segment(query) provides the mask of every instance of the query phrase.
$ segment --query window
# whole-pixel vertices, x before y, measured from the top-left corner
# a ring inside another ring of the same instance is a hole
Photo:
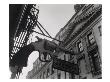
[[[69,79],[72,79],[71,74],[70,72],[69,75]]]
[[[50,75],[50,71],[48,67],[47,72],[47,77]]]
[[[71,60],[73,56],[72,54],[69,54],[68,58],[69,56],[69,60]],[[73,48],[71,48],[70,51],[73,51]],[[75,49],[76,49],[76,48],[75,47]]]
[[[52,71],[51,69],[52,72],[51,73],[53,74],[55,70],[52,66]]]
[[[68,54],[68,62],[70,59],[70,54]]]
[[[102,35],[101,30],[101,26],[98,27],[100,35],[101,37]]]
[[[57,70],[57,78],[60,79],[61,79],[61,71],[59,70]]]
[[[101,65],[100,58],[98,53],[98,49],[96,48],[95,48],[89,52],[90,57],[92,61],[91,63],[93,66],[92,65],[93,70],[92,70],[94,74],[98,74],[98,71],[100,74],[101,69]]]
[[[97,54],[96,53],[93,57],[92,55],[92,60],[94,67],[95,72],[96,71],[100,70],[100,67],[99,58]]]
[[[44,73],[46,72],[43,72],[43,80],[44,78]]]
[[[46,72],[44,72],[44,80],[46,77]]]
[[[81,41],[79,42],[78,43],[78,49],[81,53],[83,50],[83,46]]]
[[[75,75],[72,73],[70,74],[69,75],[70,80],[71,79],[75,79]]]
[[[88,35],[88,39],[90,44],[93,44],[95,41],[95,39],[92,32],[91,31]]]
[[[39,78],[41,79],[42,75],[41,74]]]
[[[58,73],[58,79],[62,78],[61,77],[61,73]]]
[[[41,61],[39,64],[39,68],[41,68]]]
[[[66,71],[64,71],[65,75],[65,80],[66,78]]]
[[[64,59],[66,62],[66,56],[64,54]]]

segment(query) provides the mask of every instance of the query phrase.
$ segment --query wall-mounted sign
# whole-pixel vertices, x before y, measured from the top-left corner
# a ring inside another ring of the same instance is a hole
[[[79,72],[78,65],[76,64],[70,63],[70,62],[59,59],[55,58],[53,61],[53,68],[60,70],[65,71],[70,73],[79,74]]]

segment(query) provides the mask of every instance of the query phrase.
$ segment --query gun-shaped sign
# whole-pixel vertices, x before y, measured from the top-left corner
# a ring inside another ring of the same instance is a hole
[[[27,65],[28,58],[30,54],[34,51],[38,51],[39,53],[39,60],[43,62],[50,62],[54,58],[56,53],[60,52],[64,52],[70,54],[75,54],[73,52],[66,49],[57,45],[57,44],[51,41],[44,39],[42,39],[38,37],[35,37],[39,40],[38,41],[30,43],[30,44],[23,47],[14,55],[10,61],[10,67],[16,70],[13,72],[13,69],[12,71],[14,74],[18,71],[15,71],[19,69],[18,68],[26,67]]]
[[[37,42],[34,42],[32,44],[34,46],[36,51],[38,51],[39,52],[39,58],[42,62],[48,62],[51,61],[55,57],[55,55],[57,52],[63,52],[67,54],[74,54],[74,52],[66,49],[63,47],[57,45],[57,44],[51,41],[45,39],[41,39],[42,38],[36,37],[39,40]],[[42,56],[43,56],[43,57]],[[42,59],[43,58],[43,59]]]

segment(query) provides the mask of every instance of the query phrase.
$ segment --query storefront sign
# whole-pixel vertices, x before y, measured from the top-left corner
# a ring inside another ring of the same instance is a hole
[[[53,67],[56,69],[68,72],[76,74],[79,74],[78,65],[76,64],[70,63],[70,62],[59,59],[55,58],[53,61]]]

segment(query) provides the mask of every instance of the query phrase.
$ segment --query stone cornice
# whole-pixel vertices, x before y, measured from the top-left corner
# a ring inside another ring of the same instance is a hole
[[[65,43],[64,44],[67,45],[71,41],[71,38],[73,39],[74,38],[79,34],[80,34],[85,28],[88,27],[88,25],[90,25],[97,17],[100,16],[101,13],[101,9],[96,12],[94,14],[91,15],[85,24],[81,26],[81,29],[78,30],[78,31],[73,33],[73,29],[69,35],[68,35],[68,38],[65,39],[65,41],[64,41]],[[72,34],[70,35],[70,34]],[[90,23],[90,24],[89,24]]]

